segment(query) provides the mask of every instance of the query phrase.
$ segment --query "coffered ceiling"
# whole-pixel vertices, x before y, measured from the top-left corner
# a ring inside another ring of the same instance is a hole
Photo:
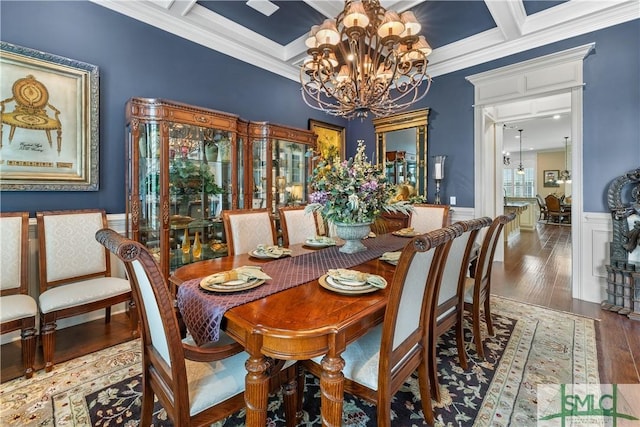
[[[383,7],[399,11],[412,10],[422,25],[422,33],[434,49],[429,59],[430,76],[434,77],[507,56],[512,54],[628,21],[640,18],[640,0],[470,0],[425,1],[421,0],[381,0]],[[90,0],[95,3],[178,36],[292,80],[298,81],[300,65],[306,54],[305,40],[312,25],[320,24],[326,17],[335,18],[344,7],[342,0],[270,1],[261,0],[211,1],[181,0]],[[566,107],[561,120],[551,120],[549,112],[525,114],[501,111],[503,121],[513,127],[526,126],[529,130],[526,137],[537,150],[563,147],[564,136],[569,136],[570,126],[568,111]],[[516,111],[535,111],[538,107],[516,105]],[[514,138],[505,136],[505,147],[512,151],[511,142]],[[256,9],[269,9],[265,14]]]

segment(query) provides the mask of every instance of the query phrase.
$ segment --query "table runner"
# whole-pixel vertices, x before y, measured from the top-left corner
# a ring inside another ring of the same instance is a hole
[[[381,256],[384,252],[402,249],[411,239],[393,236],[392,234],[386,234],[373,238],[366,239],[362,242],[369,250],[353,254],[339,253],[339,247],[334,246],[293,257],[286,257],[263,264],[263,271],[273,278],[263,285],[250,290],[226,294],[208,292],[199,286],[202,277],[183,282],[178,288],[177,299],[178,306],[186,326],[199,346],[219,339],[221,321],[226,311],[232,308],[319,278],[331,268],[349,268]]]

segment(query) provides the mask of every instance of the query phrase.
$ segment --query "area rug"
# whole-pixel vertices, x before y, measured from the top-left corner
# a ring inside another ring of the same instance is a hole
[[[466,337],[469,366],[465,371],[458,366],[454,333],[445,334],[438,343],[441,402],[432,402],[439,426],[534,426],[536,422],[536,388],[538,384],[583,383],[599,383],[594,320],[587,318],[492,296],[495,335],[485,340],[486,361],[479,360],[468,331]],[[51,373],[37,372],[31,380],[17,379],[0,385],[0,426],[135,426],[139,425],[140,391],[140,343],[136,340],[58,365]],[[395,396],[392,405],[392,426],[414,426],[425,425],[417,380],[414,374]],[[344,405],[343,426],[377,426],[375,406],[347,394]],[[320,395],[318,379],[308,374],[305,378],[304,426],[320,426]],[[285,425],[281,395],[270,396],[268,426]],[[154,426],[172,426],[162,407],[157,403],[154,409]],[[213,426],[244,426],[244,411],[241,411]]]

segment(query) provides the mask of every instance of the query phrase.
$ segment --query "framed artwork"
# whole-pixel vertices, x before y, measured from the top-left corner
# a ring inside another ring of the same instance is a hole
[[[1,190],[26,191],[97,191],[99,187],[99,108],[98,67],[93,65],[0,41],[0,108],[1,112],[0,135],[0,186]]]
[[[543,186],[546,187],[557,187],[561,186],[556,182],[559,178],[559,170],[544,170],[543,175]]]
[[[320,153],[322,157],[328,160],[331,160],[337,156],[341,159],[345,159],[345,127],[340,126],[309,119],[309,129],[313,131],[317,136],[317,143],[316,150]]]

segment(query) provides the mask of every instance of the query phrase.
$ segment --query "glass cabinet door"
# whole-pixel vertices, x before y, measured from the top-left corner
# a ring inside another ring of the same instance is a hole
[[[268,155],[268,144],[266,139],[259,139],[253,141],[251,145],[252,149],[252,195],[250,208],[255,209],[266,208],[271,184],[268,174],[269,170],[267,163]]]
[[[307,159],[306,155],[307,147],[305,144],[276,139],[273,142],[273,161],[274,167],[272,171],[272,178],[274,183],[273,190],[273,204],[272,208],[275,213],[278,207],[288,205],[300,204],[307,201],[307,179],[309,171],[307,167]]]
[[[160,169],[161,137],[159,124],[153,123],[140,123],[137,136],[138,142],[138,202],[139,210],[138,225],[139,241],[145,244],[153,254],[159,258],[161,234],[162,229],[160,199],[161,190]]]

